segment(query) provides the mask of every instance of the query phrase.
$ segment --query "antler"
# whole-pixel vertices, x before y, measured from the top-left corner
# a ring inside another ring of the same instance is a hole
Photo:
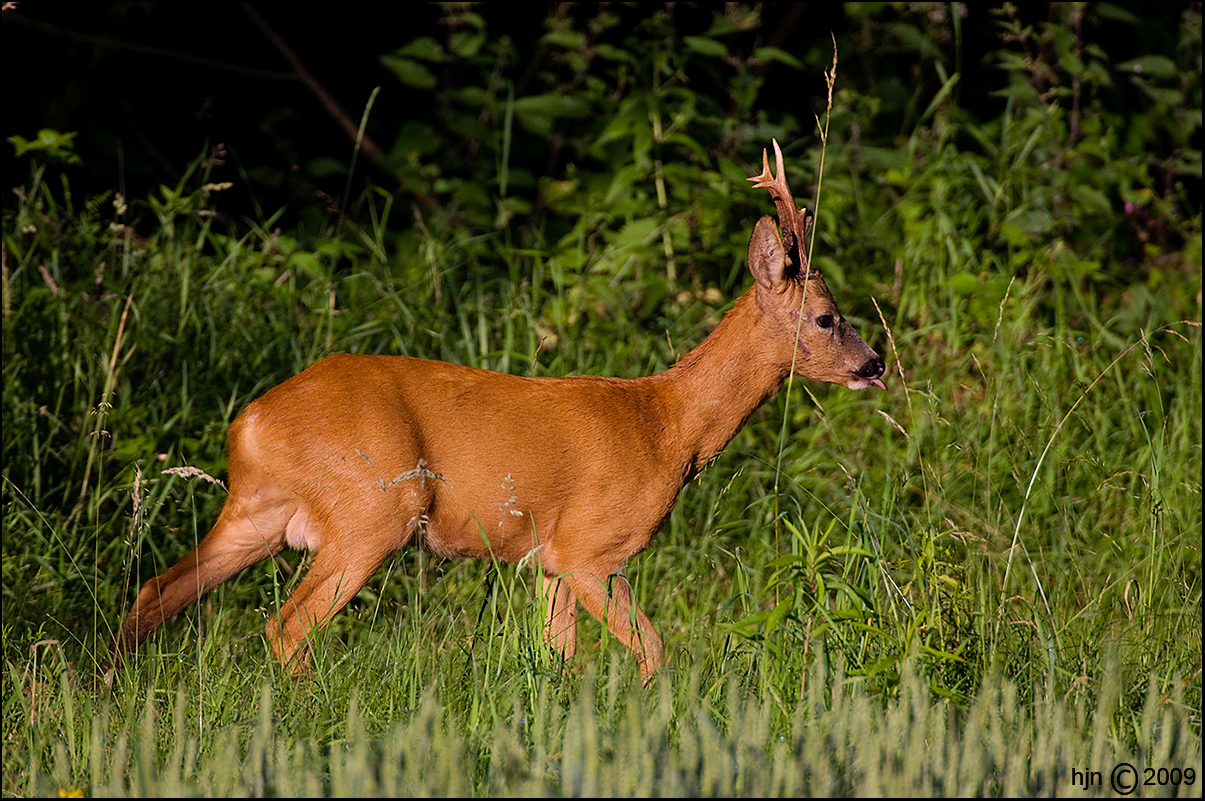
[[[795,209],[793,197],[786,182],[782,154],[776,140],[772,140],[776,158],[777,178],[770,171],[767,152],[763,148],[763,170],[761,175],[748,178],[749,181],[756,181],[754,188],[767,188],[776,204],[785,252],[792,255],[792,261],[802,270],[806,265],[803,244],[810,230],[813,221],[812,214],[805,209]]]

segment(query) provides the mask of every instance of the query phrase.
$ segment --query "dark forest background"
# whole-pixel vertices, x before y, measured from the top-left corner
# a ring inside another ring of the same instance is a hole
[[[1146,155],[1151,186],[1163,194],[1182,181],[1189,204],[1200,204],[1199,125],[1171,119],[1200,92],[1197,53],[1182,46],[1197,4],[939,4],[935,3],[579,4],[433,3],[335,8],[296,13],[280,7],[224,4],[199,9],[176,4],[16,3],[4,16],[5,133],[35,141],[39,129],[73,132],[71,182],[81,195],[113,188],[139,198],[161,184],[175,184],[206,149],[222,144],[229,158],[212,180],[236,180],[222,207],[231,214],[270,215],[283,208],[285,224],[338,208],[347,213],[367,181],[423,208],[457,201],[470,205],[464,186],[496,187],[505,103],[513,97],[514,122],[506,153],[512,196],[525,214],[539,214],[549,202],[532,184],[608,172],[615,145],[631,143],[616,127],[616,112],[661,107],[677,130],[649,148],[668,163],[718,153],[753,162],[770,132],[811,148],[835,40],[839,53],[838,90],[848,94],[838,134],[865,148],[902,148],[951,74],[959,77],[948,90],[960,124],[970,127],[1000,119],[1009,105],[1037,98],[1062,107],[1069,156],[1090,133],[1116,137],[1126,153]],[[355,130],[376,87],[354,183],[347,182]],[[15,185],[26,169],[22,159],[5,159],[5,185]],[[975,148],[974,132],[962,129],[952,138],[958,147]],[[1112,186],[1107,200],[1125,204]]]

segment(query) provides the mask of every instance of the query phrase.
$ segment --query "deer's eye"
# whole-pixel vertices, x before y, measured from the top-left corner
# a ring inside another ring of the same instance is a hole
[[[827,329],[832,327],[834,322],[832,315],[824,314],[817,318],[817,324],[823,329]]]

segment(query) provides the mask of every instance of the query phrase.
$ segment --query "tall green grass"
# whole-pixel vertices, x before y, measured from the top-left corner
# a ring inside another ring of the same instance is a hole
[[[451,180],[461,206],[395,208],[395,195],[369,187],[342,217],[280,231],[276,215],[235,221],[224,214],[211,158],[148,198],[74,197],[67,178],[35,164],[3,222],[3,791],[14,796],[83,790],[90,794],[1106,793],[1109,773],[1122,760],[1144,769],[1195,769],[1197,782],[1142,787],[1142,793],[1199,795],[1201,710],[1201,214],[1183,185],[1159,195],[1149,187],[1150,167],[1102,130],[1075,144],[1058,105],[1028,101],[1020,83],[1006,92],[1007,108],[998,119],[974,125],[953,102],[957,76],[948,76],[912,131],[889,148],[861,144],[847,133],[869,100],[846,89],[835,94],[814,254],[845,313],[886,359],[887,393],[861,393],[801,382],[752,418],[722,455],[681,492],[678,505],[651,547],[628,566],[637,601],[651,616],[667,645],[668,665],[651,690],[641,689],[638,666],[596,621],[583,616],[578,657],[565,666],[544,646],[531,569],[480,561],[447,562],[411,549],[396,555],[314,641],[314,680],[296,684],[276,666],[262,637],[265,622],[297,584],[306,561],[295,553],[264,561],[199,601],[153,636],[106,687],[93,679],[138,586],[182,557],[206,533],[224,500],[225,430],[245,403],[332,351],[414,355],[503,370],[514,374],[641,376],[667,367],[703,338],[749,281],[743,257],[753,219],[768,209],[744,184],[759,148],[782,129],[746,122],[714,151],[667,137],[658,150],[658,186],[670,191],[654,212],[622,169],[529,188],[551,210],[490,228],[482,209],[502,212],[525,177],[499,163],[491,200]],[[1169,246],[1137,245],[1119,197],[1170,231]],[[813,153],[796,143],[786,157],[797,188],[815,177]],[[594,156],[627,141],[609,127]],[[645,117],[617,117],[634,142]]]
[[[308,796],[629,795],[810,796],[872,795],[1025,796],[1073,792],[1100,795],[1131,787],[1146,796],[1200,796],[1200,738],[1194,724],[1183,712],[1183,692],[1162,699],[1153,681],[1133,722],[1134,749],[1105,727],[1091,728],[1087,722],[1109,718],[1124,683],[1114,671],[1104,679],[1095,708],[1069,702],[1048,686],[1030,701],[1014,682],[995,675],[984,681],[965,708],[935,697],[911,661],[905,664],[898,695],[885,704],[857,678],[820,658],[807,671],[807,697],[783,711],[774,697],[750,698],[733,679],[709,689],[699,666],[644,693],[631,692],[616,661],[592,666],[570,682],[539,676],[530,689],[505,679],[481,697],[493,706],[487,720],[474,724],[438,698],[449,683],[438,678],[410,704],[406,715],[382,716],[382,699],[397,692],[389,685],[354,685],[331,711],[320,683],[313,688],[235,680],[234,699],[198,705],[190,689],[139,692],[134,686],[103,702],[52,682],[32,707],[28,739],[46,738],[49,748],[34,750],[7,783],[9,793],[43,796],[84,791],[93,796]]]
[[[413,550],[400,553],[316,641],[314,683],[295,685],[273,663],[260,633],[305,566],[295,555],[263,563],[216,590],[155,636],[106,689],[91,677],[138,584],[184,555],[207,530],[225,495],[219,485],[164,470],[187,465],[220,476],[224,429],[245,402],[330,350],[406,352],[521,372],[639,374],[662,368],[704,335],[727,301],[687,291],[659,310],[662,332],[643,330],[618,306],[555,323],[557,310],[575,303],[567,286],[480,279],[455,249],[437,257],[445,272],[399,289],[367,246],[383,229],[301,243],[264,231],[217,233],[207,193],[180,191],[146,240],[103,224],[104,198],[81,207],[34,176],[17,216],[39,230],[14,229],[5,298],[4,679],[5,792],[26,795],[80,787],[93,794],[201,792],[553,792],[1067,792],[1070,770],[1102,770],[1124,757],[1155,767],[1200,767],[1200,327],[1192,315],[1192,271],[1127,290],[1146,301],[1144,318],[1126,304],[1095,310],[1036,267],[987,305],[950,293],[909,314],[909,296],[936,266],[903,276],[894,319],[849,295],[842,301],[889,362],[890,391],[873,395],[812,386],[759,412],[718,461],[687,487],[665,529],[629,569],[637,597],[665,636],[670,662],[656,691],[641,693],[637,667],[596,621],[583,620],[578,660],[565,667],[544,647],[530,571],[486,562],[444,562]],[[513,270],[540,276],[540,254],[512,252]],[[592,348],[604,332],[624,332],[614,348]],[[329,265],[351,258],[354,266],[332,278]]]

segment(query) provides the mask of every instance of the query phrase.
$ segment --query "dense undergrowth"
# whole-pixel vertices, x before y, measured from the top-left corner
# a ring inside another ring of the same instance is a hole
[[[1115,60],[1084,33],[1121,8],[1067,4],[1046,25],[1027,27],[1003,7],[995,113],[975,116],[961,104],[957,18],[871,9],[837,64],[866,58],[875,24],[899,42],[952,41],[950,48],[915,47],[925,80],[835,85],[822,150],[810,107],[770,115],[758,108],[768,63],[799,77],[833,59],[730,47],[730,34],[752,20],[718,15],[711,30],[681,37],[662,13],[625,28],[622,15],[550,15],[540,62],[520,91],[495,72],[515,54],[468,10],[445,40],[421,36],[385,59],[403,83],[438,100],[402,132],[384,160],[398,186],[365,185],[338,211],[303,208],[287,231],[271,216],[232,218],[222,204],[244,184],[213,147],[180,182],[146,197],[76,196],[50,145],[25,151],[30,169],[4,212],[3,416],[4,792],[27,795],[85,786],[93,793],[487,793],[1066,793],[1071,769],[1106,771],[1125,756],[1153,767],[1200,769],[1201,431],[1200,10],[1188,5],[1169,49]],[[635,666],[597,623],[585,620],[573,673],[543,647],[530,571],[486,562],[445,562],[417,551],[400,552],[318,638],[313,684],[293,685],[271,661],[261,630],[305,567],[295,554],[252,567],[166,627],[107,689],[90,679],[137,586],[185,554],[214,521],[225,494],[217,485],[167,471],[187,466],[221,477],[225,431],[246,402],[330,352],[410,354],[520,374],[640,376],[664,369],[700,341],[749,282],[743,259],[753,221],[773,207],[747,184],[772,136],[784,143],[794,191],[819,208],[814,255],[849,318],[888,362],[886,394],[798,383],[752,418],[720,458],[684,490],[667,525],[628,570],[636,595],[665,638],[670,661],[661,681],[642,693]],[[551,146],[572,154],[555,175],[538,169]],[[1200,794],[1199,778],[1161,791]]]

